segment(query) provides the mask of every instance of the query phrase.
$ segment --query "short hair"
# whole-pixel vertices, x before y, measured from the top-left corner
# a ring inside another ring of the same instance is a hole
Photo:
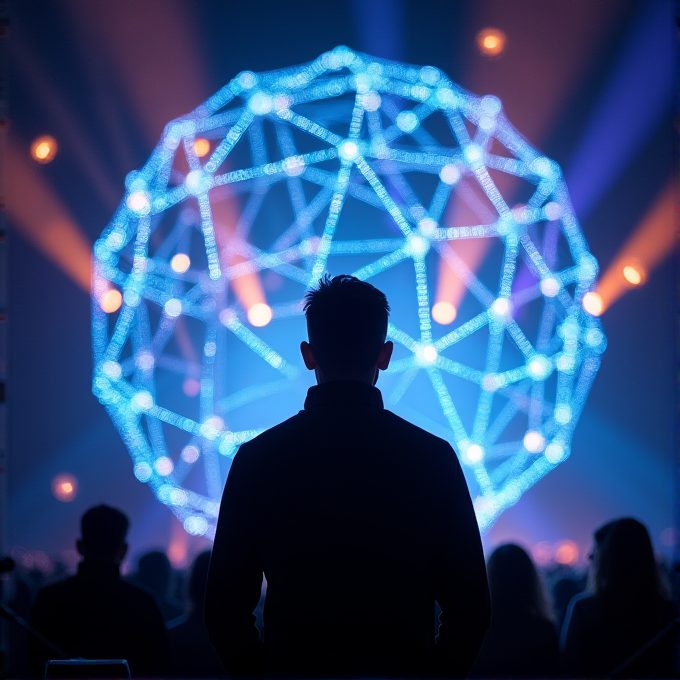
[[[129,526],[129,521],[126,515],[119,510],[103,504],[89,509],[81,518],[81,538],[83,544],[93,556],[108,559],[113,558],[120,546],[124,544]]]
[[[304,310],[306,315],[309,340],[316,361],[322,371],[338,374],[352,374],[367,372],[377,361],[386,337],[390,307],[384,293],[368,283],[350,275],[339,275],[332,278],[327,274],[318,281],[318,287],[308,291],[304,299]]]

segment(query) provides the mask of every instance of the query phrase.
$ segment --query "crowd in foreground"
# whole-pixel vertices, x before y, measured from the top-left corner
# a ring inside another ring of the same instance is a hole
[[[550,592],[528,553],[516,544],[499,545],[486,560],[492,604],[492,621],[470,677],[508,677],[677,677],[678,607],[672,602],[656,561],[647,529],[635,519],[625,518],[608,523],[596,531],[588,584],[574,574],[552,579]],[[84,515],[78,549],[82,556],[77,574],[41,589],[30,607],[30,624],[47,640],[12,632],[13,676],[42,677],[45,661],[61,656],[47,641],[69,657],[128,659],[133,677],[226,677],[203,624],[204,596],[211,552],[199,553],[188,572],[184,582],[185,605],[177,598],[176,577],[165,554],[157,550],[139,558],[136,572],[128,580],[120,577],[120,565],[126,553],[127,518],[115,509],[100,505]],[[14,592],[25,601],[13,603],[20,609],[28,609],[27,583]],[[253,616],[261,633],[264,594]]]

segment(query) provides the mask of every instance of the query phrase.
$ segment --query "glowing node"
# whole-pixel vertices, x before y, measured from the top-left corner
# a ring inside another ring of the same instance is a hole
[[[134,212],[140,215],[144,215],[149,214],[151,206],[150,195],[147,191],[134,191],[127,197],[127,206]]]
[[[544,210],[545,218],[550,221],[554,221],[559,219],[561,214],[561,209],[559,204],[555,202],[549,202],[544,206]]]
[[[430,250],[430,241],[426,237],[415,235],[413,235],[408,238],[407,249],[408,253],[413,257],[419,258],[424,256]]]
[[[202,170],[198,169],[188,173],[185,180],[185,184],[188,192],[193,195],[197,195],[207,191],[212,187],[212,182],[209,174]]]
[[[184,522],[184,527],[188,534],[199,536],[199,535],[204,535],[207,531],[209,526],[207,520],[201,516],[189,516]]]
[[[422,219],[418,223],[418,228],[420,233],[428,239],[436,238],[438,226],[436,221],[431,218],[427,217]],[[429,248],[429,240],[428,242],[428,250]]]
[[[58,149],[58,145],[54,137],[47,135],[43,135],[34,140],[31,145],[31,155],[34,160],[42,164],[46,164],[52,161],[56,156]]]
[[[345,140],[339,144],[338,149],[338,153],[341,158],[347,161],[352,161],[356,159],[359,155],[360,150],[358,144],[351,140]]]
[[[368,111],[373,112],[379,109],[381,105],[382,101],[380,96],[377,92],[373,91],[369,91],[363,95],[362,101],[364,108]]]
[[[161,476],[167,476],[171,474],[174,470],[174,466],[173,462],[168,456],[162,456],[155,460],[154,467],[157,473]]]
[[[121,377],[122,373],[122,369],[119,363],[112,360],[108,360],[102,364],[102,372],[109,378],[113,380],[117,380]]]
[[[396,120],[397,127],[403,132],[407,133],[411,133],[419,127],[420,122],[416,114],[411,111],[404,111],[399,113]]]
[[[201,386],[200,381],[193,378],[188,378],[183,381],[182,389],[185,395],[191,397],[197,396],[200,392]]]
[[[544,453],[545,458],[552,464],[556,464],[561,462],[566,459],[569,453],[567,448],[559,442],[554,442],[554,441],[546,446]]]
[[[205,421],[201,426],[201,434],[207,439],[213,441],[224,429],[225,425],[223,420],[218,416],[212,416]]]
[[[209,140],[202,138],[197,138],[194,143],[194,151],[199,158],[205,157],[209,153],[211,149],[211,145]]]
[[[557,404],[554,411],[554,417],[557,422],[564,425],[571,421],[572,417],[572,411],[571,407],[567,404]]]
[[[134,467],[134,474],[137,479],[142,482],[146,482],[150,480],[153,474],[153,470],[151,466],[146,462],[139,462]]]
[[[459,180],[461,175],[459,169],[455,165],[451,164],[447,164],[442,167],[439,173],[440,178],[445,184],[452,185],[456,184]]]
[[[418,345],[415,354],[417,363],[422,366],[426,366],[434,364],[438,357],[438,350],[432,345]]]
[[[248,320],[251,325],[258,327],[263,327],[270,323],[273,317],[273,312],[271,307],[265,303],[259,302],[250,307],[247,313]]]
[[[476,464],[481,462],[485,455],[485,451],[480,445],[472,443],[465,449],[464,456],[466,461],[470,464]]]
[[[582,299],[582,306],[585,311],[594,316],[600,316],[604,311],[604,302],[601,296],[597,293],[592,291],[585,294]]]
[[[485,56],[494,57],[502,53],[505,48],[506,40],[506,34],[498,29],[489,27],[481,30],[477,35],[477,45],[480,52]]]
[[[540,432],[534,430],[530,430],[525,435],[523,439],[523,444],[527,451],[531,453],[540,453],[546,446],[546,440]]]
[[[199,450],[196,446],[188,445],[183,448],[181,453],[181,457],[185,462],[190,463],[194,463],[198,459],[200,454]]]
[[[622,273],[627,282],[634,286],[639,285],[643,283],[645,278],[645,274],[643,270],[639,267],[634,265],[627,265],[622,268]]]
[[[288,158],[285,162],[284,170],[287,175],[293,177],[301,175],[304,171],[306,165],[304,159],[300,156],[296,156]]]
[[[171,267],[174,271],[178,273],[182,273],[186,272],[189,268],[191,263],[189,256],[183,253],[176,253],[171,260]]]
[[[249,99],[249,108],[257,115],[265,115],[273,110],[273,100],[271,96],[263,92],[257,92]]]
[[[51,484],[52,492],[56,499],[63,502],[69,502],[75,499],[76,495],[77,495],[78,485],[77,479],[71,474],[67,473],[63,473],[54,477]]]
[[[550,298],[554,297],[559,293],[561,286],[560,282],[556,278],[549,276],[542,279],[540,283],[540,287],[541,291],[545,296]]]
[[[481,160],[483,156],[483,151],[481,147],[476,144],[470,144],[465,147],[464,155],[469,164],[475,164]]]
[[[538,381],[545,380],[549,375],[552,370],[552,363],[548,358],[542,355],[536,355],[528,362],[527,366],[529,374],[533,379]]]
[[[101,296],[100,305],[103,311],[107,313],[114,313],[121,307],[123,300],[122,294],[116,289],[110,289]]]
[[[456,307],[450,302],[442,300],[434,304],[432,308],[432,316],[433,320],[442,325],[447,325],[451,323],[455,320],[457,313]]]
[[[579,551],[577,544],[570,540],[563,540],[556,545],[554,553],[555,561],[564,565],[574,565],[578,561]]]
[[[181,301],[175,298],[172,298],[165,303],[164,308],[165,312],[168,317],[173,318],[179,317],[182,312],[182,305]]]
[[[491,304],[490,310],[495,318],[498,320],[506,320],[511,317],[512,311],[512,304],[508,298],[499,297]]]

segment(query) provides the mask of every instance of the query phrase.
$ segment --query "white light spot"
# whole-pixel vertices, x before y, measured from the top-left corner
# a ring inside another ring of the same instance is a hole
[[[113,380],[116,380],[120,378],[122,373],[122,369],[119,363],[112,360],[108,360],[102,364],[102,372],[108,377]]]
[[[541,291],[545,296],[550,298],[554,297],[559,293],[561,285],[559,281],[555,277],[549,276],[542,279],[540,283],[540,287]]]
[[[545,216],[548,220],[553,221],[558,220],[561,215],[561,209],[559,204],[555,202],[549,202],[544,206],[544,210]]]
[[[211,357],[215,356],[217,349],[217,344],[213,341],[207,341],[204,346],[204,353],[206,357]]]
[[[568,373],[574,370],[576,362],[573,356],[562,353],[557,357],[556,362],[556,366],[559,371]]]
[[[461,175],[459,170],[456,165],[452,164],[447,164],[441,168],[439,174],[441,181],[448,185],[452,185],[456,184],[459,180]]]
[[[338,145],[338,153],[343,160],[351,161],[357,158],[359,154],[359,147],[357,143],[351,140],[345,140]]]
[[[373,112],[380,108],[381,104],[381,97],[377,92],[373,91],[368,91],[363,96],[363,105],[365,110]]]
[[[142,482],[147,482],[151,477],[153,472],[151,466],[146,462],[139,462],[134,467],[134,474],[137,479]]]
[[[546,444],[545,438],[541,434],[539,431],[531,430],[524,435],[523,442],[524,446],[529,453],[540,453],[545,448]]]
[[[413,235],[408,238],[407,251],[413,257],[422,257],[430,250],[430,243],[428,239],[422,236]]]
[[[418,227],[421,234],[425,237],[429,239],[434,238],[437,233],[438,226],[437,222],[433,219],[429,217],[425,217],[418,222]]]
[[[565,424],[569,422],[572,418],[572,411],[571,407],[567,404],[556,404],[554,412],[554,417],[555,421],[561,424]]]
[[[181,457],[185,462],[190,463],[194,463],[198,459],[200,454],[199,450],[196,446],[192,445],[188,445],[183,448],[181,453]]]
[[[442,325],[447,325],[453,322],[457,315],[456,307],[449,301],[442,300],[437,302],[433,305],[431,314],[434,321]]]
[[[403,111],[398,114],[396,121],[397,127],[402,131],[406,133],[411,133],[419,126],[420,122],[417,115],[411,111]]]
[[[287,158],[284,163],[284,172],[289,176],[293,177],[301,175],[305,169],[305,162],[302,156],[297,155]]]
[[[186,272],[189,268],[191,263],[189,256],[183,253],[178,253],[172,257],[170,264],[173,271],[178,273],[182,273]]]
[[[201,434],[207,439],[214,440],[225,427],[224,421],[219,416],[213,416],[207,419],[201,426]]]
[[[273,100],[271,96],[263,92],[256,92],[249,100],[248,105],[251,111],[257,115],[265,115],[273,109]]]
[[[168,317],[175,318],[179,316],[182,312],[182,304],[180,300],[175,298],[172,298],[165,303],[164,308],[165,312]]]
[[[465,451],[464,456],[467,462],[471,464],[475,464],[480,462],[483,460],[485,453],[484,449],[479,445],[474,443],[469,445]]]
[[[544,455],[548,461],[554,464],[558,463],[567,458],[569,454],[569,450],[564,447],[560,442],[552,442],[545,448]]]
[[[531,377],[535,380],[543,380],[548,377],[552,369],[552,365],[549,359],[543,355],[535,355],[528,364],[528,370]]]
[[[250,89],[256,85],[257,81],[257,76],[253,73],[249,71],[244,71],[237,77],[237,81],[240,86],[244,89]]]
[[[273,312],[271,307],[264,302],[260,302],[253,305],[249,308],[247,314],[248,320],[253,326],[260,327],[266,326],[273,319]]]
[[[482,159],[483,152],[481,147],[475,144],[470,144],[465,148],[464,153],[466,160],[470,163],[475,163]]]
[[[422,366],[432,365],[436,362],[438,355],[437,349],[432,345],[421,345],[416,348],[415,354],[417,363]]]
[[[153,368],[155,361],[154,356],[151,352],[145,351],[141,351],[136,354],[135,359],[135,363],[136,367],[142,370],[149,370]]]
[[[200,516],[189,516],[184,522],[184,527],[187,532],[192,535],[204,535],[208,529],[208,523],[206,519]]]
[[[144,191],[136,191],[128,195],[126,202],[127,206],[134,212],[140,215],[145,215],[149,214],[151,205],[149,193]]]
[[[585,341],[588,346],[593,347],[597,347],[603,342],[604,338],[604,334],[597,328],[592,328],[588,330],[585,336]]]
[[[174,470],[174,466],[173,462],[169,457],[165,456],[161,456],[155,461],[154,466],[157,473],[161,476],[167,476],[171,474]]]
[[[495,116],[501,111],[502,105],[500,99],[492,95],[487,95],[482,98],[480,104],[482,111],[489,116]]]
[[[512,304],[508,298],[498,297],[492,304],[490,309],[495,316],[499,319],[503,319],[507,318],[511,315],[512,311]]]
[[[197,195],[206,191],[211,188],[212,182],[211,178],[209,174],[200,169],[196,169],[188,173],[185,180],[187,191],[193,195]]]
[[[131,407],[134,411],[139,412],[146,411],[152,408],[154,404],[153,396],[147,390],[143,390],[136,393],[131,400]]]

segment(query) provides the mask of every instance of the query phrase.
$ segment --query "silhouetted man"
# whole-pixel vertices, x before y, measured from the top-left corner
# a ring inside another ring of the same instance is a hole
[[[310,388],[302,411],[243,445],[234,459],[223,497],[210,567],[206,598],[206,626],[224,666],[232,677],[389,677],[466,676],[475,659],[490,620],[488,586],[479,532],[463,473],[451,445],[384,409],[380,391],[374,387],[380,371],[388,368],[393,346],[386,338],[389,307],[384,294],[366,282],[345,275],[321,280],[318,289],[307,293],[305,308],[309,340],[300,344],[305,366],[315,372],[318,385]],[[259,600],[263,572],[268,585],[264,611],[264,641],[260,641],[252,613]],[[442,610],[436,644],[431,623],[436,599]]]
[[[162,616],[153,595],[120,579],[120,565],[127,551],[126,537],[129,524],[127,517],[120,511],[105,505],[101,505],[86,511],[81,520],[81,537],[76,543],[77,549],[84,559],[79,563],[77,574],[41,590],[34,605],[30,622],[33,627],[72,658],[101,659],[127,659],[132,676],[152,676],[162,671],[164,656],[167,649],[167,637]],[[55,654],[33,640],[29,640],[29,662],[32,675],[42,678],[45,661],[55,658]]]

